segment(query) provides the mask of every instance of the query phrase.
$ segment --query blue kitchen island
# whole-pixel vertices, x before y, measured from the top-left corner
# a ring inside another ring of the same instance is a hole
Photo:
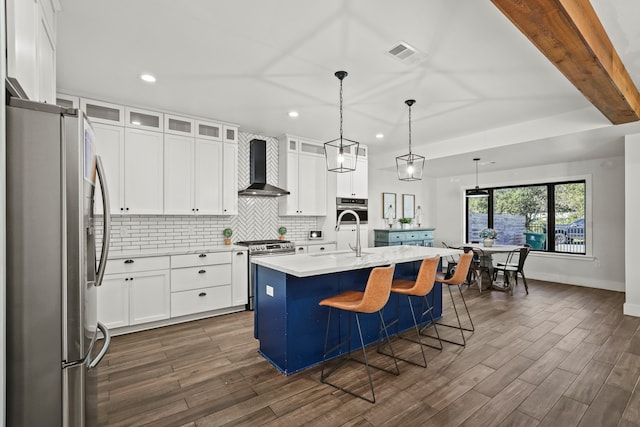
[[[322,361],[328,311],[328,307],[318,306],[320,300],[348,290],[364,290],[371,268],[396,263],[394,278],[415,280],[422,260],[426,258],[459,254],[460,250],[411,246],[372,247],[363,250],[362,257],[355,257],[354,252],[348,251],[258,258],[254,260],[255,276],[255,312],[254,337],[260,341],[259,352],[286,376],[318,364]],[[412,327],[413,323],[406,298],[392,293],[389,302],[384,309],[384,319],[388,322],[399,317],[398,325],[390,333],[397,334]],[[332,324],[329,334],[330,347],[349,332],[349,314],[336,309],[332,317]],[[373,314],[361,316],[361,324],[366,345],[378,341],[380,337],[379,316]],[[442,290],[439,282],[427,297],[434,308],[434,318],[440,318],[442,310]],[[355,321],[351,324],[352,350],[360,348]],[[418,316],[422,305],[420,298],[412,298]],[[331,356],[336,357],[344,353],[346,349],[341,349]]]

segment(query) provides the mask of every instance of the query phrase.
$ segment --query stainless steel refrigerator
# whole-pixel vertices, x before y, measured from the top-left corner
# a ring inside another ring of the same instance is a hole
[[[8,426],[97,426],[97,379],[95,367],[107,351],[110,339],[108,330],[97,321],[97,288],[101,283],[108,253],[110,226],[108,193],[100,160],[94,150],[94,133],[88,120],[81,111],[10,97],[6,111],[7,151],[7,291],[7,332],[6,355],[7,387],[6,422]],[[103,234],[100,261],[96,261],[96,233],[93,220],[93,204],[97,178],[102,189],[95,196],[101,196],[104,204]],[[97,340],[100,330],[104,340]]]

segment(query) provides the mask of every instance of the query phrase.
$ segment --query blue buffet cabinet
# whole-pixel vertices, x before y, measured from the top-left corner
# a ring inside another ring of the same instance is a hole
[[[329,308],[317,304],[323,299],[348,290],[364,290],[371,268],[366,268],[306,277],[298,277],[260,265],[252,265],[255,269],[256,297],[254,335],[260,342],[259,352],[286,376],[321,363]],[[389,323],[400,315],[398,326],[389,333],[393,335],[414,327],[406,297],[391,293],[390,300],[383,310],[385,322]],[[349,332],[349,313],[335,309],[332,313],[332,324],[329,334],[329,348],[334,345]],[[376,342],[383,338],[380,334],[379,316],[375,313],[361,315],[361,324],[365,341],[365,345]],[[394,277],[415,280],[421,261],[396,264]],[[437,282],[428,297],[430,304],[434,307],[433,314],[436,319],[441,318],[442,308],[442,291],[441,284]],[[355,319],[351,322],[352,351],[360,348]],[[411,298],[418,317],[422,306],[422,298]],[[345,347],[336,351],[330,358],[346,353]]]
[[[415,228],[411,229],[374,229],[374,247],[384,246],[409,245],[433,247],[434,232],[435,228]]]

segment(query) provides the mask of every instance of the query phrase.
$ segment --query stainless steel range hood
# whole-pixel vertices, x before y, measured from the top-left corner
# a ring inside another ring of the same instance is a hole
[[[238,196],[251,196],[274,197],[287,195],[291,192],[266,183],[266,140],[254,139],[250,141],[250,185],[245,189],[238,191]]]

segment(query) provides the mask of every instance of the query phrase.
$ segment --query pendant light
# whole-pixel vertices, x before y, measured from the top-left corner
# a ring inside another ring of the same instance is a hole
[[[338,71],[334,74],[340,81],[340,138],[325,143],[324,148],[328,171],[339,173],[351,172],[355,171],[357,163],[357,158],[359,150],[359,143],[355,141],[343,138],[343,79],[349,74],[345,71]]]
[[[488,191],[484,190],[480,190],[478,184],[478,163],[480,160],[480,158],[475,158],[473,159],[476,165],[476,184],[475,188],[471,190],[467,190],[466,195],[466,197],[471,198],[479,198],[488,197],[489,195]]]
[[[408,181],[412,181],[421,180],[424,167],[425,157],[420,155],[413,154],[411,150],[411,107],[416,101],[412,99],[404,101],[409,108],[409,152],[408,154],[396,157],[397,171],[399,180]]]

